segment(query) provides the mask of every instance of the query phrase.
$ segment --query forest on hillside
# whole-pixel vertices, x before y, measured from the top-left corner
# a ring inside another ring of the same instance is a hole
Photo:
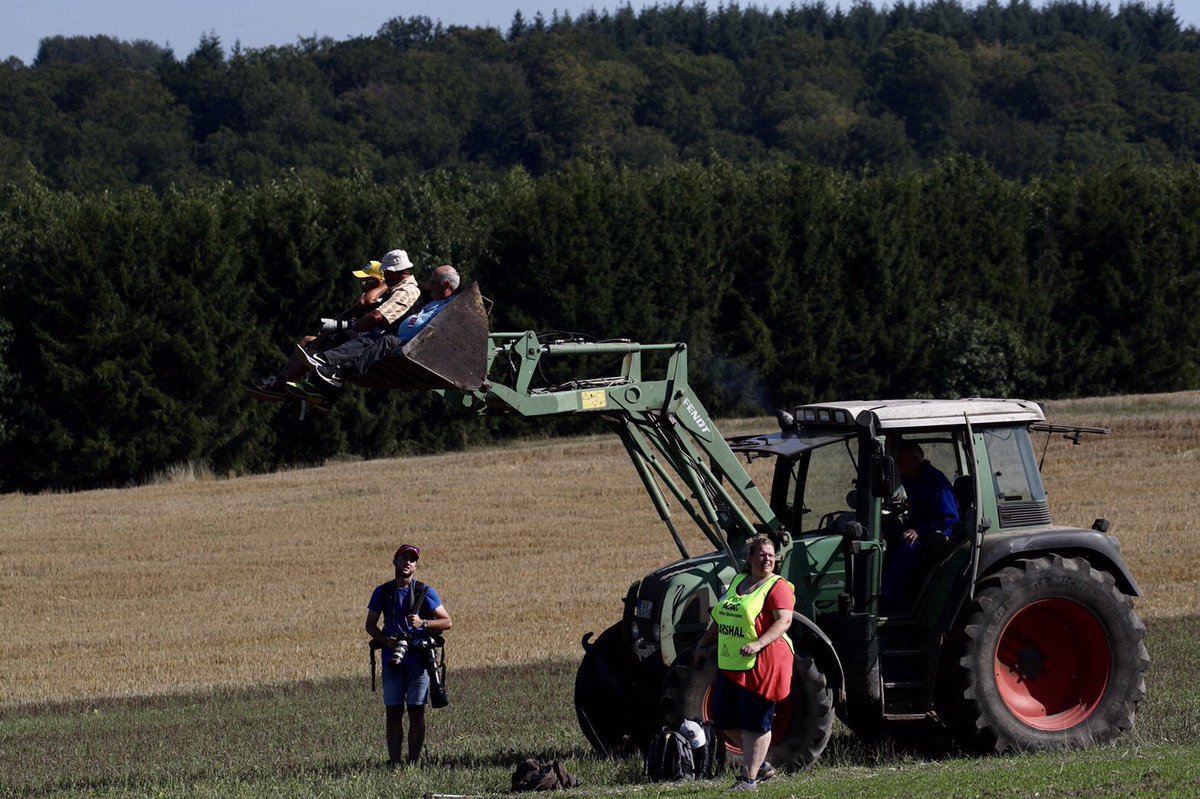
[[[0,490],[74,489],[135,483],[182,462],[233,475],[328,459],[436,451],[517,434],[579,429],[579,424],[476,419],[431,395],[352,391],[328,417],[298,419],[296,406],[257,405],[243,393],[248,380],[276,370],[296,337],[349,304],[357,289],[348,271],[401,246],[422,270],[453,262],[493,300],[492,327],[688,343],[692,383],[714,414],[753,413],[834,397],[1013,395],[1035,398],[1181,390],[1200,385],[1200,40],[1164,7],[1054,2],[1038,10],[1016,0],[967,9],[952,1],[835,11],[809,4],[778,12],[678,4],[577,17],[514,19],[509,30],[445,28],[424,19],[392,19],[373,37],[245,52],[208,39],[182,60],[155,44],[94,37],[45,39],[34,63],[0,65]]]
[[[788,162],[841,168],[926,167],[951,153],[980,157],[1006,176],[1025,179],[1067,163],[1079,167],[1130,158],[1157,165],[1191,164],[1200,152],[1200,34],[1181,27],[1170,7],[1133,2],[1114,10],[1097,2],[1055,0],[1038,9],[1027,0],[990,0],[970,8],[951,0],[877,7],[860,1],[846,11],[807,1],[779,11],[680,3],[528,20],[516,15],[508,29],[446,27],[422,17],[389,19],[375,35],[344,40],[304,39],[293,46],[244,51],[207,37],[183,57],[151,42],[124,42],[101,36],[44,38],[31,66],[12,58],[0,67],[0,178],[76,191],[147,185],[161,191],[228,180],[243,186],[278,177],[282,169],[389,182],[445,167],[492,179],[515,167],[542,176],[584,156],[634,168],[717,158],[733,163]]]
[[[484,185],[444,172],[383,187],[364,178],[294,177],[246,189],[226,185],[159,196],[147,189],[81,195],[10,185],[0,191],[0,485],[7,489],[69,488],[134,482],[177,462],[208,464],[219,473],[255,471],[343,455],[371,456],[432,451],[524,432],[551,433],[563,427],[476,418],[432,395],[353,389],[330,415],[300,420],[295,405],[259,405],[244,395],[248,380],[279,368],[292,341],[322,317],[348,306],[357,289],[348,271],[398,245],[406,248],[422,273],[438,263],[453,262],[493,300],[493,330],[567,331],[596,337],[688,342],[692,383],[713,414],[760,413],[813,400],[894,396],[1016,395],[1037,398],[1178,390],[1200,386],[1200,170],[1125,164],[1020,183],[977,160],[957,156],[930,170],[854,177],[830,168],[787,165],[686,164],[637,170],[580,162],[538,179],[519,171]]]

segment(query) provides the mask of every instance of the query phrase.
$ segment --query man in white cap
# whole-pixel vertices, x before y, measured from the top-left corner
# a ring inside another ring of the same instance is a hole
[[[381,270],[388,289],[378,307],[353,321],[349,328],[358,333],[373,333],[381,335],[391,330],[411,309],[420,297],[420,289],[413,275],[414,266],[404,250],[397,249],[386,253],[382,260]]]

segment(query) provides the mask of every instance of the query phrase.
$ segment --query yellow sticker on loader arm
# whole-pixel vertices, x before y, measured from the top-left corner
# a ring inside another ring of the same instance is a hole
[[[602,409],[607,407],[607,393],[602,390],[598,391],[587,391],[581,392],[581,410],[589,410]]]

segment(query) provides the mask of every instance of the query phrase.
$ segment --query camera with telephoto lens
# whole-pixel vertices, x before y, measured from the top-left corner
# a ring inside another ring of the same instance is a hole
[[[389,657],[389,663],[393,668],[397,668],[401,666],[407,654],[410,645],[410,641],[409,637],[405,635],[397,638],[397,642],[393,648]]]
[[[440,635],[434,635],[414,641],[406,634],[397,637],[397,641],[388,658],[389,665],[393,668],[401,667],[406,656],[410,650],[419,653],[422,664],[430,679],[430,701],[433,708],[440,708],[448,706],[449,700],[442,675],[442,670],[438,663],[436,650],[444,645],[444,638]]]
[[[433,708],[442,708],[448,706],[449,700],[442,676],[442,672],[437,661],[436,649],[444,646],[444,639],[439,635],[435,634],[426,639],[418,640],[412,644],[412,648],[419,653],[424,667],[430,678],[430,701]]]

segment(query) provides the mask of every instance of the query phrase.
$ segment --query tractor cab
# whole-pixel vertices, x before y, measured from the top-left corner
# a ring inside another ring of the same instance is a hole
[[[779,433],[730,440],[731,450],[749,459],[775,457],[770,505],[803,552],[832,551],[825,540],[840,540],[833,564],[792,563],[796,576],[817,577],[809,592],[817,614],[849,605],[854,611],[899,615],[919,614],[928,602],[940,602],[930,592],[943,596],[952,588],[937,577],[949,568],[955,576],[951,583],[970,577],[985,530],[1049,526],[1050,516],[1029,433],[1030,426],[1044,421],[1040,406],[1024,400],[903,400],[806,405],[781,415]],[[918,452],[927,477],[939,485],[946,523],[921,525],[911,518],[914,511],[897,463],[901,449]],[[913,576],[905,585],[905,601],[881,608],[882,585],[891,562],[904,548],[903,535],[915,526],[923,528],[919,556],[912,558]]]
[[[937,717],[935,679],[944,666],[942,645],[972,609],[971,599],[986,585],[985,576],[1041,553],[1080,548],[1114,577],[1117,588],[1126,596],[1139,593],[1101,519],[1092,531],[1052,526],[1031,432],[1105,432],[1047,425],[1038,404],[1020,400],[965,399],[961,400],[910,400],[807,405],[781,415],[779,433],[730,440],[731,450],[745,458],[776,458],[769,503],[795,540],[782,572],[796,585],[797,607],[816,622],[837,652],[846,696],[837,708],[845,723],[867,735],[893,722],[916,722]],[[1043,624],[1057,623],[1033,615],[1027,626],[1041,636]],[[1016,706],[1025,688],[1012,688],[1010,699]],[[905,541],[913,529],[921,533],[916,545]],[[943,523],[928,520],[933,505]]]

